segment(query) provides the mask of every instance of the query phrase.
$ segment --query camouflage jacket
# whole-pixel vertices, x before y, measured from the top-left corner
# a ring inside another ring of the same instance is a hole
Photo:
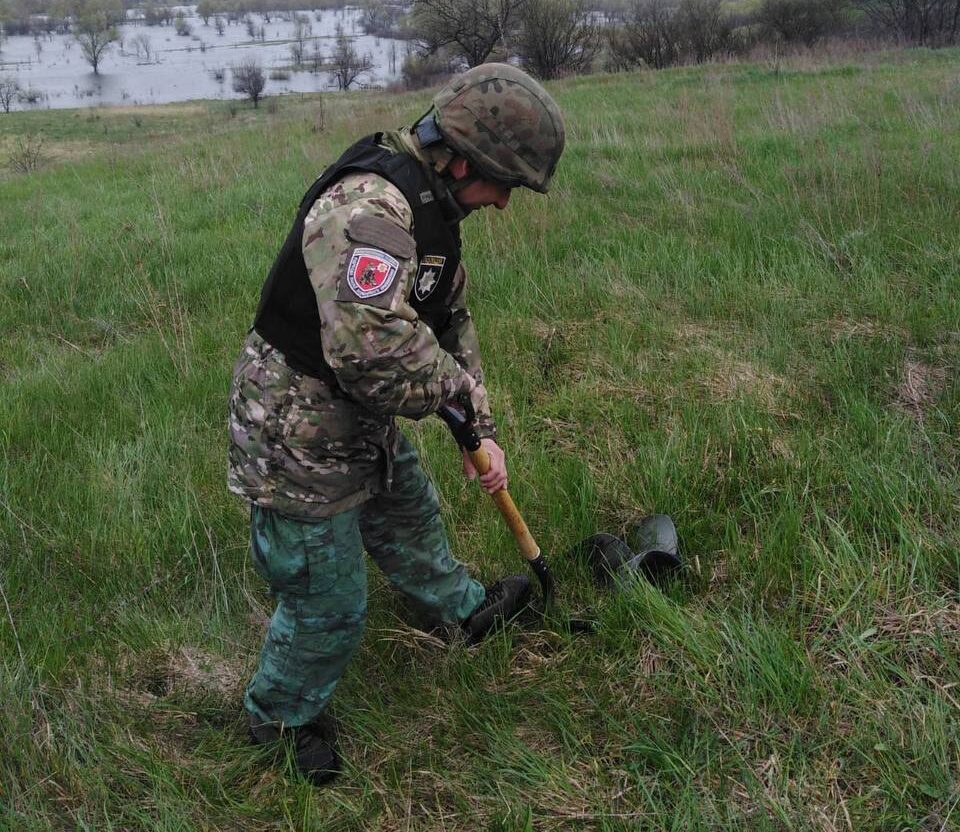
[[[352,508],[392,484],[392,460],[398,441],[394,415],[418,419],[433,413],[445,401],[461,393],[470,393],[478,412],[478,431],[482,437],[496,435],[485,392],[476,332],[465,302],[466,272],[461,266],[446,302],[452,313],[445,331],[435,332],[418,318],[408,301],[418,266],[413,239],[413,212],[400,191],[388,181],[372,173],[354,173],[345,176],[317,198],[304,223],[302,250],[320,313],[322,351],[337,381],[324,381],[290,368],[281,353],[251,330],[235,365],[229,403],[229,451],[228,484],[232,492],[293,517],[324,517]],[[365,234],[361,244],[381,250],[398,265],[389,290],[366,300],[358,297],[356,279],[349,280],[351,261],[358,246],[358,228]],[[389,144],[423,160],[406,132],[388,135]]]

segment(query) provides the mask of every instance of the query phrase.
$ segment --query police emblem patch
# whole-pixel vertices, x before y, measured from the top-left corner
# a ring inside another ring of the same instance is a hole
[[[421,258],[414,287],[414,294],[418,300],[423,301],[433,292],[439,282],[439,279],[446,261],[446,256],[426,255]]]
[[[399,268],[399,262],[382,250],[369,248],[355,248],[347,270],[347,281],[350,288],[359,298],[365,299],[381,295],[387,291],[393,283]]]

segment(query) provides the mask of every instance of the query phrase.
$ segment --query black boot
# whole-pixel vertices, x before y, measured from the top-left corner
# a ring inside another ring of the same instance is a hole
[[[265,723],[250,714],[250,736],[253,743],[260,745],[278,743],[282,740],[289,742],[297,768],[303,776],[315,785],[322,785],[334,779],[340,773],[340,760],[336,750],[336,725],[330,717],[322,716],[314,722],[307,725],[280,729],[276,723]]]
[[[461,625],[463,629],[468,643],[475,644],[487,634],[519,614],[525,606],[531,590],[529,579],[524,575],[513,575],[498,581],[486,589],[486,596],[484,600]]]

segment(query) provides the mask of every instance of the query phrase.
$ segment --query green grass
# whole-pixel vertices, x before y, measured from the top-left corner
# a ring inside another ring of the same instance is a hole
[[[371,573],[371,618],[362,648],[335,697],[348,769],[336,787],[316,791],[246,744],[240,692],[255,663],[270,599],[247,561],[245,511],[225,490],[225,402],[231,367],[266,273],[305,185],[355,135],[410,121],[425,109],[426,96],[325,96],[326,132],[315,132],[316,100],[293,98],[238,115],[215,103],[139,111],[27,113],[0,118],[2,147],[24,132],[43,134],[49,162],[35,174],[0,178],[0,326],[4,334],[0,365],[0,829],[636,830],[951,830],[960,821],[960,484],[957,480],[960,336],[960,53],[911,51],[839,65],[730,66],[575,79],[552,87],[568,116],[568,149],[550,198],[518,193],[507,212],[474,215],[464,227],[472,297],[515,498],[552,561],[569,609],[598,606],[602,628],[594,638],[515,630],[474,648],[438,646],[404,624],[402,603]],[[651,510],[675,517],[690,571],[664,595],[643,585],[606,597],[564,553],[594,530],[620,531]],[[456,454],[438,422],[406,425],[438,485],[454,548],[484,580],[518,568],[512,542],[485,495],[462,479]]]

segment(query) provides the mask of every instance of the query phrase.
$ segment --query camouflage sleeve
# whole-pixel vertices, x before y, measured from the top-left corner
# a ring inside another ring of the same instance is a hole
[[[406,300],[417,266],[415,241],[411,235],[412,211],[398,189],[379,175],[352,173],[323,193],[306,216],[302,250],[318,303],[323,353],[345,392],[368,409],[380,414],[421,418],[435,411],[444,401],[475,389],[473,378],[439,344],[432,330],[422,322]]]
[[[496,426],[492,415],[481,365],[479,342],[473,319],[466,305],[466,292],[467,274],[462,262],[458,269],[449,301],[451,312],[446,328],[438,334],[438,341],[442,349],[452,355],[460,365],[468,371],[477,383],[477,387],[471,395],[472,400],[477,413],[477,433],[482,438],[496,438]]]

